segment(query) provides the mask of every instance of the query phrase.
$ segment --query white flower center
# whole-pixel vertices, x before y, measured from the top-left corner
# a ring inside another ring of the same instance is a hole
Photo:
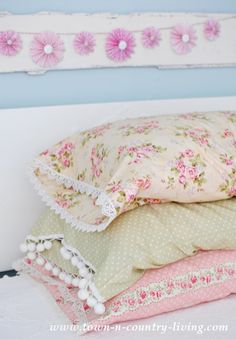
[[[7,41],[7,45],[11,46],[13,42],[11,41],[13,40],[9,39]]]
[[[53,51],[53,46],[49,44],[46,44],[44,47],[44,52],[47,54],[51,54]]]
[[[182,38],[182,42],[187,43],[189,42],[190,38],[188,34],[183,34]]]
[[[125,50],[127,46],[127,42],[123,40],[120,41],[118,46],[120,50]]]

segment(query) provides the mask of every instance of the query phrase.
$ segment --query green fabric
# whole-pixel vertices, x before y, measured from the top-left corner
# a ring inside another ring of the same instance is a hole
[[[158,205],[145,205],[121,215],[103,232],[87,233],[76,230],[62,220],[55,213],[48,209],[32,230],[31,234],[35,236],[43,236],[51,234],[64,234],[65,243],[79,250],[82,256],[95,267],[94,282],[101,295],[107,300],[130,286],[141,277],[145,269],[157,268],[195,254],[199,250],[236,249],[236,197],[228,200],[206,203],[185,204],[169,203]],[[60,242],[55,241],[52,249],[45,251],[44,255],[67,271],[73,273],[78,273],[77,269],[68,261],[64,260],[59,252]]]

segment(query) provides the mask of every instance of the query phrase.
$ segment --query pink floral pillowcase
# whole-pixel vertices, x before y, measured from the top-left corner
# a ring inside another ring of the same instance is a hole
[[[103,125],[84,132],[78,132],[43,152],[35,159],[32,177],[37,188],[45,201],[71,225],[83,231],[100,231],[104,229],[119,215],[138,206],[151,203],[161,203],[172,201],[185,203],[211,201],[230,198],[236,194],[236,112],[208,112],[146,117],[123,120]]]
[[[80,329],[85,331],[100,329],[105,325],[149,317],[210,301],[220,299],[232,294],[236,294],[236,251],[223,250],[202,252],[193,257],[187,258],[159,269],[147,270],[144,276],[131,287],[113,298],[106,303],[106,310],[103,315],[94,317],[94,315],[90,308],[85,304],[82,312],[76,293],[76,289],[72,287],[64,286],[60,283],[58,284],[56,278],[51,276],[49,272],[45,270],[44,275],[40,275],[42,268],[29,260],[24,264],[23,271],[29,270],[32,277],[42,282],[53,296],[56,302],[62,309],[73,324],[79,325]]]

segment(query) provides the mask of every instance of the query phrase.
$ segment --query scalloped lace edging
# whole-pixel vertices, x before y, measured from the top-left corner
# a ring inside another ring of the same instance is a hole
[[[35,160],[33,166],[31,166],[28,172],[31,181],[34,187],[43,200],[46,204],[51,209],[63,219],[73,227],[82,231],[87,232],[103,231],[112,221],[117,215],[115,207],[105,193],[95,187],[74,179],[65,176],[61,174],[56,172],[49,167],[38,160]],[[84,192],[87,196],[91,196],[93,198],[97,198],[96,205],[102,207],[102,214],[110,218],[108,221],[99,225],[89,224],[79,220],[68,212],[63,208],[56,203],[47,193],[44,189],[43,186],[37,178],[33,171],[38,167],[42,172],[47,174],[51,179],[55,180],[58,184],[63,184],[67,187],[73,187],[77,191],[83,194]]]

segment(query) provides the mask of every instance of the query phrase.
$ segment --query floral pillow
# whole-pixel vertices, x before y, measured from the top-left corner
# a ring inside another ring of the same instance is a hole
[[[76,295],[76,289],[58,283],[57,279],[51,274],[33,262],[26,260],[18,269],[29,274],[35,279],[44,285],[52,295],[58,305],[65,313],[74,325],[77,325],[77,330],[81,333],[93,330],[100,330],[103,326],[115,323],[150,317],[164,313],[223,298],[231,294],[236,293],[236,251],[207,251],[200,253],[193,257],[187,258],[159,269],[147,270],[142,278],[136,282],[133,286],[123,292],[106,303],[106,310],[104,314],[99,316],[94,317],[90,307],[86,304],[82,307]]]
[[[138,206],[149,204],[163,203],[170,201],[187,203],[211,201],[230,198],[236,194],[236,112],[209,112],[146,117],[124,120],[106,124],[87,131],[76,133],[40,154],[35,160],[32,177],[36,186],[46,203],[58,213],[71,225],[83,231],[100,231],[104,229],[119,215]]]
[[[168,264],[196,254],[200,250],[236,249],[236,197],[222,201],[203,203],[184,204],[170,203],[155,205],[146,205],[125,213],[114,220],[110,226],[102,232],[81,232],[70,227],[53,212],[49,210],[43,215],[27,237],[25,243],[20,247],[27,252],[27,257],[46,268],[62,281],[78,288],[78,298],[84,301],[95,298],[102,304],[129,287],[142,277],[146,269],[159,268]]]

